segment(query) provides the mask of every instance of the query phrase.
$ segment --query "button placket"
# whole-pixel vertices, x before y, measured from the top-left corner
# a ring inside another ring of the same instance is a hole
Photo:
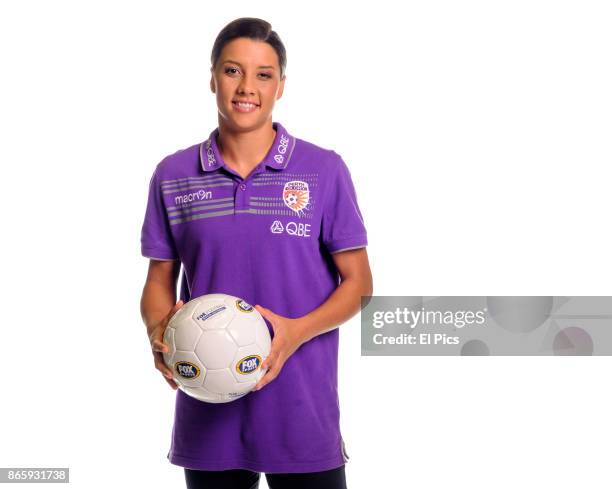
[[[246,194],[247,186],[244,182],[238,181],[235,187],[235,209],[244,209],[248,208],[248,202],[246,198]]]
[[[264,171],[263,165],[260,164],[248,175],[246,179],[242,179],[239,175],[239,180],[236,181],[234,202],[235,200],[235,209],[245,210],[250,208],[250,199],[252,192],[252,182],[255,175]]]
[[[256,175],[265,171],[264,163],[260,163],[248,176],[247,178],[240,183],[239,188],[239,192],[243,195],[244,201],[244,209],[250,209],[250,200],[253,193],[253,182]]]

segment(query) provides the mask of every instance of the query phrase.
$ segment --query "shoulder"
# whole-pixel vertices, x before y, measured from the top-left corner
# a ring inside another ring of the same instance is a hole
[[[335,150],[318,145],[300,138],[295,138],[296,142],[293,156],[298,164],[303,165],[320,174],[327,175],[332,175],[337,173],[339,167],[346,166],[341,156]]]
[[[165,156],[155,167],[155,174],[159,180],[176,178],[193,173],[194,169],[196,172],[200,163],[200,148],[202,143],[197,143],[188,147],[180,149],[172,153]]]

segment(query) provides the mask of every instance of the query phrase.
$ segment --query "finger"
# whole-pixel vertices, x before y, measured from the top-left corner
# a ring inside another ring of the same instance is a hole
[[[259,390],[272,381],[277,377],[279,370],[280,369],[275,368],[268,370],[268,371],[262,378],[255,387],[254,389],[255,391]]]
[[[273,366],[276,361],[278,357],[278,352],[274,349],[272,349],[269,354],[267,358],[262,363],[261,368],[264,369],[269,369]]]
[[[269,356],[262,364],[261,367],[262,370],[269,370],[271,363],[272,365],[272,359],[271,361]]]
[[[173,379],[169,379],[164,377],[166,381],[174,391],[175,390],[179,387],[178,386]]]
[[[260,380],[253,389],[253,391],[257,391],[264,387],[268,382],[267,380],[268,374],[265,374]]]
[[[154,339],[152,345],[153,351],[157,352],[166,353],[169,351],[169,347],[162,341],[157,339]]]
[[[264,374],[257,383],[252,390],[252,391],[256,391],[260,389],[267,383],[267,379],[270,373],[270,369],[269,366],[264,366],[264,364],[262,364],[262,370],[266,370]]]
[[[166,317],[167,321],[171,321],[170,320],[174,315],[184,304],[185,303],[181,300],[179,300],[172,308],[171,310]]]
[[[261,369],[263,370],[267,370],[269,369],[271,364],[273,363],[271,357],[270,359],[270,355],[268,355],[268,356],[261,364]]]
[[[257,304],[258,305],[255,305],[256,310],[266,319],[271,322],[275,315],[272,311],[268,309]]]
[[[264,386],[275,379],[279,374],[283,367],[284,363],[277,359],[270,367],[267,371],[265,375],[260,379],[259,383],[255,386],[255,390],[259,390]]]
[[[156,357],[154,362],[155,368],[159,370],[165,377],[169,378],[173,378],[173,373],[171,369],[167,366],[161,357],[161,354],[158,353]]]
[[[154,340],[152,347],[153,351],[157,353],[167,353],[169,352],[169,348],[166,344],[161,341],[157,340]]]

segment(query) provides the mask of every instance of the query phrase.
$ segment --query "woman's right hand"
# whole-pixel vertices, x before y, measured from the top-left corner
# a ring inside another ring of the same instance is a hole
[[[167,353],[169,351],[169,347],[163,341],[164,332],[171,318],[184,304],[182,300],[179,300],[166,316],[158,323],[151,332],[149,338],[153,354],[155,368],[160,371],[169,385],[175,390],[179,387],[178,386],[173,379],[173,373],[171,369],[166,366],[163,357],[163,353]]]

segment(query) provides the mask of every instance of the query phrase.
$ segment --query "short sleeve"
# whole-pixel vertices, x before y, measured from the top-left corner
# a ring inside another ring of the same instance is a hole
[[[161,192],[161,183],[159,179],[159,165],[157,166],[150,180],[148,198],[146,210],[141,232],[141,252],[144,257],[159,260],[178,260],[179,258],[171,231]]]
[[[326,192],[323,198],[322,228],[321,233],[322,240],[328,251],[333,253],[367,246],[367,234],[362,215],[358,205],[356,194],[349,170],[342,158],[334,152],[337,160],[334,164],[330,181],[326,188]]]

